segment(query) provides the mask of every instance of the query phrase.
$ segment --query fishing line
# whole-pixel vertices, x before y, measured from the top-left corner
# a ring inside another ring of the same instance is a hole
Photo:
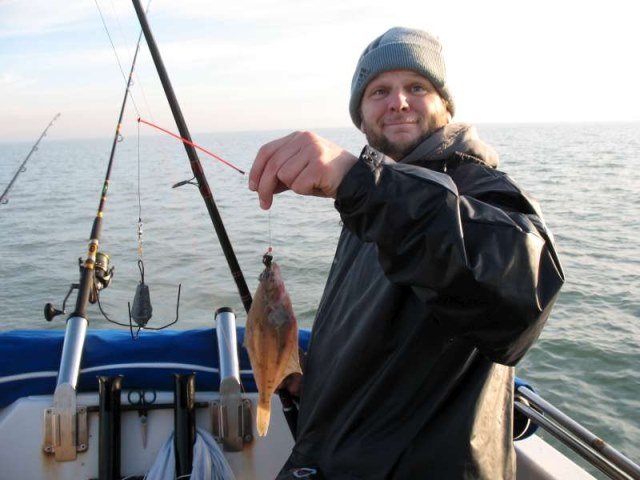
[[[63,303],[63,311],[56,309],[51,303],[45,304],[44,315],[49,322],[57,315],[64,313],[66,301],[73,290],[78,290],[75,309],[69,318],[77,318],[88,323],[87,316],[87,308],[89,303],[98,303],[102,312],[99,292],[103,289],[108,287],[112,279],[113,267],[109,268],[110,256],[100,251],[100,240],[103,226],[104,214],[116,149],[117,144],[121,139],[120,131],[128,97],[133,100],[129,90],[131,79],[139,51],[142,35],[142,31],[138,37],[136,48],[131,64],[129,76],[125,78],[125,90],[110,153],[97,212],[93,223],[89,239],[86,260],[79,259],[80,275],[80,282],[72,284]],[[96,0],[96,5],[115,53],[113,43],[99,6]],[[122,72],[122,67],[116,54],[116,58]],[[105,314],[105,318],[109,319]]]
[[[138,88],[140,89],[140,92],[143,98],[146,109],[146,110],[149,114],[150,118],[154,121],[155,121],[154,116],[147,98],[143,84],[140,80],[138,75],[137,72],[133,72],[136,79]]]
[[[112,13],[117,27],[117,32],[119,33],[121,42],[127,45],[127,50],[131,53],[131,49],[129,45],[123,30],[119,15],[118,15],[114,0],[110,0]],[[147,13],[148,11],[149,5],[147,5]]]
[[[57,310],[50,304],[45,305],[45,318],[50,321],[54,316],[64,312],[64,306],[69,295],[74,289],[78,289],[78,296],[75,311],[70,315],[86,319],[86,310],[89,303],[97,303],[102,314],[109,322],[130,327],[132,337],[136,339],[138,334],[142,329],[159,330],[166,328],[176,323],[179,317],[179,304],[181,289],[181,285],[178,286],[175,320],[158,328],[147,327],[147,323],[151,316],[152,311],[148,287],[144,282],[144,265],[142,259],[142,214],[140,186],[141,181],[140,156],[140,136],[138,127],[138,220],[138,266],[141,276],[141,281],[134,296],[133,309],[129,303],[129,325],[115,321],[108,316],[101,305],[99,292],[110,284],[113,272],[113,267],[109,268],[109,256],[99,251],[99,242],[102,229],[103,215],[115,154],[116,146],[122,139],[120,132],[127,99],[131,99],[135,106],[130,89],[133,72],[139,51],[143,32],[139,34],[129,74],[125,79],[126,87],[118,119],[98,209],[91,232],[87,257],[83,264],[80,259],[81,280],[79,284],[73,284],[63,303],[63,311]],[[121,71],[124,75],[114,44],[97,0],[95,2]],[[133,319],[138,327],[136,335],[133,334]]]
[[[142,210],[141,202],[140,183],[141,176],[140,147],[140,128],[138,123],[137,136],[137,186],[138,208],[138,214],[139,212],[137,228],[138,250],[138,257],[141,262],[143,258],[143,252],[142,237],[143,233]]]
[[[271,255],[273,250],[272,245],[272,231],[271,226],[272,228],[271,219],[271,209],[269,209],[268,214],[268,246],[267,253]]]
[[[98,0],[94,0],[100,16],[103,25],[114,53],[119,68],[126,85],[127,85],[127,92],[138,115],[139,117],[140,115],[138,108],[132,94],[129,89],[130,84],[130,80],[125,73],[121,63],[115,46],[101,9],[98,3]],[[151,1],[150,0],[147,6],[147,10]],[[142,31],[139,36],[142,37]]]
[[[126,41],[124,36],[122,27],[117,11],[114,0],[111,0],[111,11],[117,27],[117,32],[119,33],[121,42],[128,45]],[[129,47],[128,50],[130,51]]]
[[[137,82],[131,82],[130,86],[137,84],[138,87],[143,98],[146,109],[153,121],[154,118],[144,89],[144,88],[137,71],[134,71],[133,75]],[[123,29],[115,6],[115,2],[112,0],[111,2],[111,6],[121,39],[121,42],[126,45],[129,52],[132,50],[123,32]],[[147,4],[146,10],[147,14],[149,12],[151,0]]]
[[[198,188],[206,206],[214,228],[219,240],[242,302],[246,312],[249,312],[252,302],[252,298],[229,239],[198,157],[195,146],[191,141],[191,136],[185,121],[158,48],[139,0],[133,0],[134,7],[145,36],[147,44],[155,65],[181,137],[189,142],[183,142],[189,161],[191,169],[198,183]],[[293,409],[290,416],[286,411],[287,422],[295,440],[296,432],[297,409]],[[283,391],[279,394],[282,400],[295,405],[287,392]],[[244,174],[242,170],[237,169],[240,173]]]
[[[170,131],[163,128],[155,124],[145,120],[141,118],[137,118],[139,123],[143,123],[161,131],[182,142],[185,144],[195,148],[210,156],[237,171],[243,175],[246,173],[238,167],[220,157],[214,153],[195,143]]]
[[[138,265],[141,280],[136,289],[134,298],[133,317],[138,325],[138,328],[134,337],[131,307],[129,303],[129,324],[131,336],[135,340],[137,339],[141,330],[152,316],[152,308],[149,293],[149,287],[145,284],[144,275],[143,246],[142,240],[143,232],[142,211],[140,185],[141,181],[140,140],[140,129],[138,123],[137,134],[137,190],[138,208],[137,241]]]
[[[138,122],[137,129],[137,189],[138,211],[137,236],[137,246],[138,258],[137,263],[140,273],[140,281],[137,286],[132,304],[128,303],[129,319],[129,326],[131,335],[134,340],[138,338],[140,331],[144,329],[153,330],[161,330],[170,326],[178,321],[179,313],[179,304],[181,288],[181,283],[178,287],[178,293],[176,311],[176,317],[174,321],[160,327],[148,327],[147,322],[151,319],[153,310],[151,304],[149,287],[145,282],[145,269],[143,255],[143,226],[141,196],[141,174],[140,135],[140,125]],[[134,320],[137,326],[137,329],[134,335]]]
[[[162,59],[145,14],[139,0],[133,0],[134,7],[147,42],[146,42],[155,65],[168,102],[181,138],[187,139],[190,144],[183,142],[192,172],[197,182],[199,192],[206,207],[213,226],[218,238],[245,310],[249,311],[252,299],[232,246],[203,170],[190,134]]]

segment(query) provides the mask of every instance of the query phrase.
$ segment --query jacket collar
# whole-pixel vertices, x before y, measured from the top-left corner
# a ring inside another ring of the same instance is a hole
[[[449,158],[456,154],[470,155],[484,164],[493,168],[497,168],[499,161],[499,156],[493,148],[479,138],[476,128],[470,124],[460,123],[450,123],[431,134],[408,155],[402,159],[400,163],[414,163],[418,161],[441,161]]]

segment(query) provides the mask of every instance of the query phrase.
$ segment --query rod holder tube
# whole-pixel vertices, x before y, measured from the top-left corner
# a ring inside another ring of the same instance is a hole
[[[66,383],[70,385],[75,389],[77,385],[88,324],[88,320],[85,317],[75,316],[67,320],[60,365],[57,381],[57,386]]]
[[[99,385],[99,480],[120,479],[121,461],[121,392],[122,375],[112,376],[113,377],[103,376],[98,377]]]
[[[220,410],[218,416],[220,420],[219,430],[221,433],[220,438],[225,451],[242,451],[244,443],[242,423],[243,419],[243,405],[242,401],[237,346],[235,315],[230,307],[224,307],[217,310],[215,314],[220,374],[220,382],[219,393],[220,397],[219,406]]]
[[[239,384],[240,380],[239,367],[237,348],[236,323],[236,318],[232,309],[228,307],[224,307],[217,310],[215,315],[216,325],[216,331],[218,348],[220,377],[221,383],[227,378],[235,378]]]
[[[195,441],[195,374],[175,374],[174,379],[174,440],[176,468],[176,476],[179,478],[183,476],[187,476],[191,474],[193,461],[193,448]]]

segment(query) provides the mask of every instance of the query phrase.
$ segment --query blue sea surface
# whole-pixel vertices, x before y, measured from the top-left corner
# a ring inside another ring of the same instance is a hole
[[[554,233],[567,280],[551,317],[538,342],[517,368],[517,374],[527,379],[542,396],[637,462],[640,458],[640,248],[640,123],[583,124],[490,124],[477,126],[481,136],[501,153],[501,168],[541,203],[546,222]],[[177,286],[182,284],[178,328],[213,326],[215,309],[226,305],[234,309],[241,325],[246,319],[237,291],[198,189],[190,185],[173,189],[172,184],[193,177],[182,145],[169,137],[127,137],[119,145],[105,209],[101,250],[109,254],[115,269],[112,285],[101,294],[102,306],[111,318],[128,323],[127,308],[139,281],[137,227],[139,215],[143,222],[143,258],[153,306],[152,327],[175,320]],[[0,281],[1,329],[64,329],[64,315],[46,323],[42,311],[48,301],[59,307],[71,284],[78,281],[78,257],[84,258],[105,175],[111,139],[59,140],[46,137],[9,193],[9,203],[0,206]],[[255,194],[246,189],[247,177],[202,154],[202,164],[250,291],[255,291],[263,253],[272,245],[302,327],[311,328],[341,228],[331,200],[285,193],[277,197],[270,212],[261,211]],[[259,146],[288,131],[193,134],[193,140],[248,171]],[[30,143],[0,143],[0,188],[4,190],[31,147]],[[324,129],[317,132],[358,154],[365,142],[356,129]],[[94,304],[89,310],[90,328],[112,328]],[[72,294],[66,309],[72,310],[76,297]]]

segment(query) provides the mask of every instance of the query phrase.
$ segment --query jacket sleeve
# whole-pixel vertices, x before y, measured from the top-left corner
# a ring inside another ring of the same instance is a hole
[[[359,161],[349,172],[339,187],[335,204],[346,227],[364,242],[374,242],[378,248],[379,260],[386,275],[392,283],[410,287],[421,301],[429,304],[433,317],[450,335],[466,338],[493,361],[513,366],[522,357],[537,338],[548,317],[564,278],[550,232],[546,228],[535,202],[527,198],[506,175],[483,165],[463,163],[449,175],[418,166],[398,163],[366,147]]]

